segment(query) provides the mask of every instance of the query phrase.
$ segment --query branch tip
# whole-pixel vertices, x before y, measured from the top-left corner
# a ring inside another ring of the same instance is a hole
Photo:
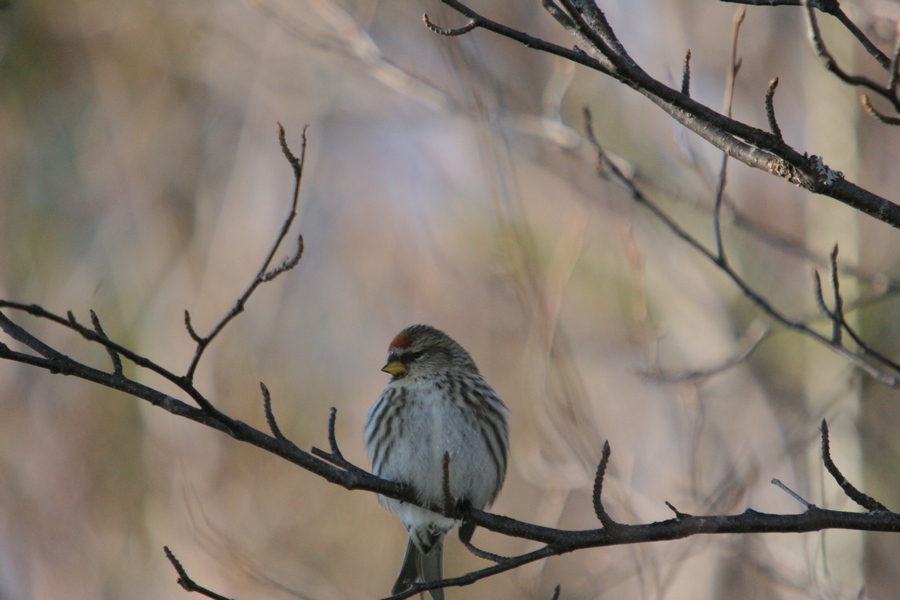
[[[425,25],[429,30],[442,36],[453,37],[463,35],[470,32],[480,25],[476,19],[472,19],[465,25],[459,28],[444,28],[437,25],[430,21],[427,13],[423,13],[423,21]]]
[[[830,452],[829,430],[826,421],[823,419],[821,427],[822,437],[821,445],[822,457],[823,462],[828,472],[832,476],[848,497],[862,507],[871,512],[889,511],[885,506],[871,497],[861,492],[843,476],[832,459]]]
[[[192,580],[188,575],[186,571],[179,561],[167,546],[164,546],[164,552],[167,558],[170,562],[178,575],[177,583],[186,591],[191,592],[196,592],[214,600],[232,600],[201,586]]]
[[[337,443],[335,430],[336,426],[337,407],[331,407],[330,412],[328,426],[328,436],[330,448],[333,455],[339,459],[343,460],[343,457]]]
[[[116,376],[123,376],[123,365],[120,356],[117,351],[107,344],[104,344],[104,347],[111,359],[113,366],[113,374]],[[101,339],[106,342],[110,341],[108,337],[105,333],[100,323],[99,319],[94,310],[90,309],[89,313],[94,330]]]
[[[297,178],[302,171],[303,163],[302,159],[297,158],[290,149],[286,139],[286,134],[284,129],[280,122],[278,124],[278,138],[283,154],[293,169]],[[310,124],[305,124],[301,134],[301,142],[303,151],[305,151],[306,141],[306,131]]]
[[[271,405],[271,395],[266,385],[262,382],[260,382],[260,386],[264,401],[264,411],[267,423],[273,435],[281,441],[287,441],[280,429],[275,418]]]
[[[817,507],[803,498],[798,494],[783,484],[780,480],[776,478],[772,478],[771,481],[772,484],[778,487],[799,502],[805,506],[809,510]]]
[[[602,451],[601,459],[598,466],[595,478],[592,497],[594,510],[597,517],[605,528],[613,527],[616,523],[608,514],[602,504],[602,493],[603,483],[611,452],[610,444],[607,439],[604,443]]]
[[[765,109],[770,131],[776,137],[779,142],[783,142],[783,135],[777,122],[774,106],[774,95],[780,79],[776,76],[769,84],[766,91],[765,100]]]
[[[665,505],[675,514],[676,519],[680,520],[689,515],[678,510],[673,504],[668,501],[665,501]]]
[[[833,324],[833,328],[832,341],[838,345],[842,345],[842,337],[843,327],[845,323],[844,314],[844,304],[840,289],[839,275],[837,262],[839,247],[836,242],[830,256],[830,261],[833,293],[834,297]]]
[[[204,344],[204,339],[197,333],[192,324],[191,316],[188,310],[184,310],[184,320],[185,326],[191,338],[195,343],[200,344]]]

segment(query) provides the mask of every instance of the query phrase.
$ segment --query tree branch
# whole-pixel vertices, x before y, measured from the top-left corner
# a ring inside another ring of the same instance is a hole
[[[36,306],[0,300],[0,307],[23,312],[68,328],[111,352],[164,377],[197,403],[196,407],[126,377],[114,358],[112,372],[96,369],[61,353],[11,320],[0,310],[0,327],[9,337],[35,353],[19,352],[0,342],[0,358],[34,366],[55,374],[72,375],[147,401],[175,415],[215,429],[297,465],[331,483],[349,490],[364,490],[413,504],[458,520],[462,511],[466,522],[508,536],[540,543],[541,548],[515,557],[503,557],[475,548],[465,539],[464,543],[478,555],[497,563],[459,577],[418,584],[391,599],[408,598],[429,589],[469,585],[479,580],[538,560],[583,549],[680,539],[694,535],[805,532],[836,528],[867,531],[900,532],[900,515],[887,510],[884,506],[855,489],[838,471],[828,451],[827,428],[823,422],[823,460],[846,494],[870,510],[866,513],[825,510],[808,503],[804,512],[796,514],[767,514],[748,509],[741,514],[696,516],[675,510],[674,519],[646,524],[624,524],[613,521],[606,512],[601,501],[603,480],[610,457],[609,443],[605,444],[595,480],[594,504],[602,529],[566,530],[537,525],[466,507],[462,509],[445,499],[437,505],[422,505],[407,486],[377,477],[345,460],[339,448],[336,433],[336,409],[332,409],[327,427],[330,452],[302,450],[282,434],[275,421],[268,389],[261,385],[267,422],[273,435],[269,435],[214,408],[213,404],[193,386],[191,377],[175,375],[153,361],[108,339],[94,314],[94,330],[80,325],[71,314],[67,319]],[[609,161],[591,132],[588,112],[588,135],[597,151],[600,166],[679,236],[715,263],[717,256],[691,237],[655,205]],[[726,263],[719,265],[744,292],[779,320],[792,323],[748,287]],[[168,548],[166,554],[178,574],[181,586],[214,598],[224,598],[194,583]],[[294,167],[297,179],[290,213],[277,239],[283,240],[295,213],[302,164],[287,149],[284,154]],[[259,274],[241,300],[245,303],[251,293],[265,278],[276,244]],[[234,315],[231,311],[206,339],[211,340]],[[444,478],[449,482],[450,456],[444,462]],[[792,324],[796,328],[817,336],[803,324]],[[836,269],[836,253],[831,264]]]
[[[557,4],[551,0],[543,0],[543,5],[556,20],[577,39],[580,51],[573,51],[534,37],[486,18],[458,0],[441,0],[444,4],[477,24],[477,28],[488,30],[531,48],[568,59],[613,77],[646,97],[677,121],[729,156],[749,166],[777,176],[817,194],[831,197],[896,228],[900,228],[900,206],[844,179],[840,173],[827,167],[819,156],[798,153],[775,134],[750,126],[719,113],[649,76],[621,47],[599,10],[593,2],[582,0],[562,0]]]

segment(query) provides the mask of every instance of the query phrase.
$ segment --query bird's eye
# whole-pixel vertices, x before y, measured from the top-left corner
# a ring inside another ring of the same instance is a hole
[[[422,351],[418,351],[416,352],[412,352],[408,353],[403,356],[404,362],[407,363],[414,361],[421,357],[425,353]]]

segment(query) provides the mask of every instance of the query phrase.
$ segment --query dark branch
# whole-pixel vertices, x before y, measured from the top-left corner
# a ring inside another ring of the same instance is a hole
[[[785,179],[814,193],[831,197],[894,227],[900,228],[900,206],[845,180],[819,161],[788,146],[773,133],[750,126],[719,113],[654,79],[639,67],[623,49],[594,3],[581,0],[560,0],[563,9],[549,0],[541,2],[553,17],[577,39],[579,50],[574,51],[545,41],[485,18],[458,0],[440,0],[446,5],[471,20],[477,21],[478,27],[508,38],[531,48],[565,58],[611,76],[645,96],[683,125],[717,148],[745,164]]]
[[[296,252],[270,271],[269,269],[275,255],[286,236],[296,216],[307,143],[306,133],[308,125],[304,127],[301,136],[301,151],[299,159],[292,153],[286,142],[284,128],[278,123],[279,140],[283,153],[294,171],[295,183],[290,209],[275,240],[258,273],[232,307],[219,321],[206,336],[199,336],[191,324],[190,316],[186,311],[185,322],[189,334],[197,345],[194,355],[184,377],[187,382],[192,382],[196,370],[206,348],[229,323],[242,312],[254,291],[262,284],[270,281],[282,273],[292,269],[300,260],[303,250],[303,237],[299,236]]]
[[[183,567],[175,556],[166,545],[164,551],[166,556],[178,574],[178,578],[177,583],[184,589],[189,592],[196,592],[215,600],[231,600],[227,598],[199,585],[190,578]]]
[[[835,243],[830,259],[832,286],[834,298],[833,323],[833,331],[832,340],[838,344],[842,344],[842,326],[845,321],[844,316],[843,299],[840,292],[839,276],[837,262],[839,245]]]
[[[426,26],[433,32],[441,35],[450,37],[463,35],[475,29],[478,25],[477,21],[473,19],[469,23],[462,27],[454,29],[440,27],[432,23],[427,14],[423,14],[423,20]]]
[[[881,123],[894,126],[900,125],[900,117],[894,117],[886,115],[878,111],[871,103],[868,95],[863,94],[860,99],[862,105],[867,113]]]
[[[264,411],[267,423],[273,435],[280,441],[287,441],[286,437],[281,432],[274,415],[271,405],[271,398],[270,393],[266,385],[262,382],[260,382],[260,386],[264,399]]]
[[[512,560],[511,558],[488,552],[478,548],[469,541],[464,540],[460,540],[466,548],[474,555],[479,558],[500,564]]]
[[[123,367],[121,358],[117,352],[108,346],[104,346],[111,359],[113,366],[113,374],[121,376],[123,373]],[[94,311],[90,309],[90,316],[94,330],[99,336],[108,341],[108,338],[103,330],[98,317]]]
[[[676,236],[718,267],[723,273],[727,275],[746,297],[771,318],[789,328],[804,334],[830,347],[836,352],[862,369],[873,378],[882,383],[894,387],[900,387],[900,365],[895,365],[880,354],[864,349],[864,357],[816,331],[807,324],[790,318],[780,311],[741,277],[729,263],[720,261],[718,254],[708,248],[688,232],[638,188],[631,177],[625,175],[608,157],[594,135],[590,111],[585,108],[585,136],[597,154],[598,174],[613,180],[626,190],[634,201],[643,206]],[[892,373],[866,359],[869,355],[891,369]],[[855,341],[858,337],[848,330]]]
[[[783,136],[776,118],[774,106],[774,95],[780,79],[776,77],[768,85],[765,97],[765,110],[770,130],[778,139],[783,141]]]
[[[900,532],[900,514],[890,512],[879,503],[854,488],[840,474],[829,455],[827,429],[823,421],[823,462],[847,495],[871,512],[865,513],[825,510],[807,503],[806,510],[800,514],[775,515],[748,510],[738,515],[695,516],[680,512],[667,503],[677,518],[648,524],[629,525],[613,522],[601,503],[603,481],[610,457],[610,446],[605,443],[595,482],[594,506],[603,528],[582,530],[563,530],[523,522],[468,507],[463,511],[451,501],[449,482],[450,455],[444,458],[444,501],[439,506],[423,505],[407,486],[377,477],[346,461],[339,449],[336,436],[336,409],[332,408],[328,426],[328,438],[331,452],[301,450],[282,435],[273,416],[269,391],[262,385],[267,422],[274,435],[269,435],[215,409],[188,376],[176,376],[153,361],[108,339],[94,314],[94,329],[81,326],[70,312],[67,319],[38,307],[0,300],[0,307],[24,312],[68,328],[139,366],[163,376],[198,404],[198,408],[126,377],[120,370],[105,372],[70,358],[34,336],[0,312],[0,329],[34,353],[19,352],[0,342],[0,358],[38,367],[52,373],[75,376],[147,401],[171,413],[210,427],[275,455],[348,490],[364,490],[413,504],[457,520],[464,511],[466,522],[508,536],[541,543],[540,549],[507,559],[479,550],[464,540],[480,556],[499,561],[495,565],[454,578],[418,584],[391,599],[406,598],[437,587],[463,586],[541,559],[582,549],[679,539],[695,535],[748,533],[807,532],[836,528],[869,531]],[[586,113],[587,135],[597,153],[599,169],[628,190],[635,201],[643,205],[679,237],[715,263],[717,257],[663,212],[610,161],[593,135],[589,112]],[[751,289],[726,263],[719,266],[743,292],[774,318],[858,359],[843,347],[809,329],[805,324],[791,322]],[[295,214],[303,161],[294,157],[284,142],[282,130],[280,140],[297,177],[291,211],[263,268],[241,300],[245,301],[262,280],[280,242],[284,238]],[[166,554],[178,573],[180,584],[191,591],[209,592],[193,583],[168,548]],[[603,18],[580,3],[582,17],[597,20]],[[217,326],[204,340],[211,340],[222,327]],[[614,40],[605,32],[602,37],[612,48]],[[573,11],[575,0],[564,3]],[[842,326],[853,335],[841,316]],[[836,270],[836,253],[831,263]]]
[[[594,511],[604,528],[609,528],[618,525],[609,515],[605,509],[602,502],[602,494],[603,482],[611,453],[611,448],[608,440],[604,442],[601,458],[595,477],[592,496]]]
[[[351,463],[344,458],[339,448],[336,437],[336,417],[337,411],[336,407],[331,407],[330,412],[328,426],[328,435],[329,445],[331,452],[327,453],[318,448],[314,447],[310,450],[312,454],[327,461],[340,468],[350,472],[361,474],[367,474],[364,470]]]
[[[687,514],[680,511],[672,504],[668,501],[665,501],[665,505],[676,515],[676,519],[680,519],[691,516]]]
[[[841,473],[833,461],[830,455],[829,433],[827,423],[824,418],[821,425],[822,439],[822,459],[825,466],[828,471],[849,498],[868,511],[889,512],[887,508],[882,504],[869,496],[861,492],[846,479]]]

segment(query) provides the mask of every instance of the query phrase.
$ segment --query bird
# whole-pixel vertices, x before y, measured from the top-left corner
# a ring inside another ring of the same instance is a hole
[[[398,333],[389,344],[387,362],[381,370],[392,375],[383,392],[367,413],[364,430],[365,444],[374,475],[408,486],[419,504],[438,507],[444,504],[444,455],[449,456],[448,475],[449,493],[455,503],[481,510],[488,508],[498,496],[506,475],[509,447],[508,410],[500,397],[483,378],[469,353],[445,333],[429,325],[413,325]],[[442,553],[445,535],[458,524],[455,520],[408,502],[379,496],[380,503],[398,515],[409,534],[406,552],[392,594],[407,590],[419,581],[427,583],[443,579]],[[475,527],[466,523],[460,531],[460,538],[468,543]],[[428,590],[433,600],[444,600],[443,588]]]

